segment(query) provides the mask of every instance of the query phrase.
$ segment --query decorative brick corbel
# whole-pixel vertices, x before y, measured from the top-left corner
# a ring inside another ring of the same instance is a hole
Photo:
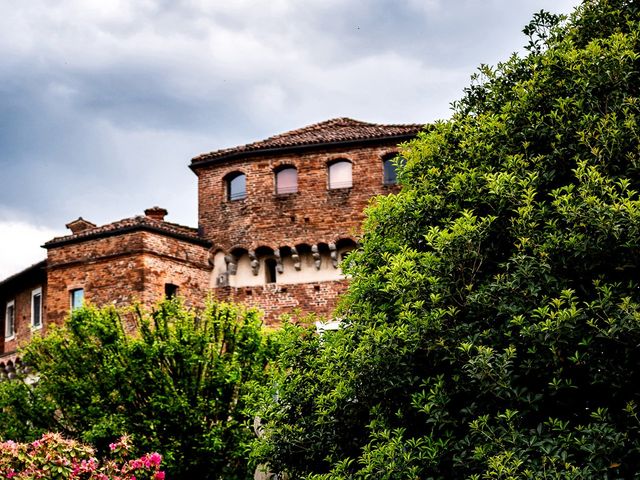
[[[276,249],[274,250],[274,254],[276,261],[276,269],[279,274],[282,274],[284,271],[284,269],[282,261],[280,249]]]
[[[232,255],[229,254],[224,257],[226,263],[227,269],[227,273],[230,275],[236,275],[237,271],[237,259]]]
[[[253,275],[256,276],[258,275],[259,271],[260,264],[255,253],[256,252],[252,250],[248,252],[248,254],[250,259],[250,263]]]
[[[333,267],[336,268],[338,267],[338,255],[336,246],[333,242],[328,245],[330,251],[330,255],[332,262]]]
[[[313,259],[314,257],[315,268],[320,271],[321,265],[321,256],[319,252],[319,248],[317,244],[314,244],[311,248]]]
[[[301,263],[299,255],[296,247],[291,247],[291,253],[292,259],[294,263],[294,267],[296,271],[300,271],[301,269]]]

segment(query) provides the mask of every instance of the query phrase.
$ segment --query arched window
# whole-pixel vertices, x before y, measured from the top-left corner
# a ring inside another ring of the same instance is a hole
[[[242,173],[238,172],[234,172],[226,177],[227,195],[227,199],[230,201],[240,200],[246,198],[246,175]]]
[[[329,189],[333,189],[348,188],[352,187],[352,163],[346,160],[339,160],[330,164],[328,169],[329,181],[328,183]]]
[[[298,191],[297,184],[297,171],[295,167],[288,166],[276,171],[275,177],[276,185],[276,194],[283,194],[294,193]]]
[[[398,166],[404,166],[406,160],[393,154],[393,155],[386,156],[383,160],[383,183],[386,185],[392,185],[397,184],[397,170]]]

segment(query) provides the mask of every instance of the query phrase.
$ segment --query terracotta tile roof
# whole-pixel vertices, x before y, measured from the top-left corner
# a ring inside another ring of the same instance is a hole
[[[195,243],[206,245],[210,243],[198,235],[197,229],[151,218],[147,216],[136,216],[93,228],[89,228],[78,233],[55,238],[47,242],[42,246],[49,248],[70,243],[75,243],[86,240],[111,236],[132,231],[143,230],[155,232],[163,234]]]
[[[407,124],[387,125],[368,123],[346,118],[336,118],[270,137],[264,140],[236,147],[228,148],[200,155],[192,159],[192,166],[197,166],[198,163],[230,157],[242,156],[263,151],[285,150],[291,148],[343,142],[362,141],[399,137],[401,138],[415,135],[425,127],[421,124]]]

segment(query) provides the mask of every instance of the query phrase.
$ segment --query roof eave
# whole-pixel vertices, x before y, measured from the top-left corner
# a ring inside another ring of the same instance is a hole
[[[22,276],[24,276],[30,273],[35,271],[42,270],[46,267],[47,262],[46,258],[16,273],[11,275],[3,280],[0,281],[0,288],[6,286],[6,285]]]
[[[161,234],[173,238],[206,247],[211,247],[212,243],[206,239],[196,238],[189,235],[172,232],[155,226],[142,224],[140,225],[130,225],[112,230],[77,236],[66,237],[59,240],[52,240],[41,246],[49,251],[49,249],[71,244],[97,239],[110,237],[137,231],[146,231]]]
[[[256,156],[275,155],[304,152],[319,149],[347,147],[351,147],[376,143],[385,143],[395,141],[398,143],[415,138],[419,132],[414,133],[359,139],[304,144],[253,150],[247,150],[229,153],[218,157],[206,158],[202,160],[193,159],[189,167],[195,174],[198,169],[217,163]]]

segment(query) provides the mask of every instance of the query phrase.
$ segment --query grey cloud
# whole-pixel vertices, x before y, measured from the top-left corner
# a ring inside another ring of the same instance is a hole
[[[37,1],[0,5],[0,158],[4,184],[0,191],[0,207],[24,213],[39,222],[55,227],[79,215],[100,223],[135,214],[154,203],[168,207],[173,220],[195,225],[195,176],[186,168],[191,155],[250,141],[334,116],[349,116],[377,122],[419,122],[447,116],[448,103],[458,98],[477,64],[499,61],[526,43],[520,32],[534,10],[568,10],[573,0],[553,1],[461,0],[454,1],[422,0],[327,0],[254,2],[162,1],[134,2],[68,0],[54,3]]]

